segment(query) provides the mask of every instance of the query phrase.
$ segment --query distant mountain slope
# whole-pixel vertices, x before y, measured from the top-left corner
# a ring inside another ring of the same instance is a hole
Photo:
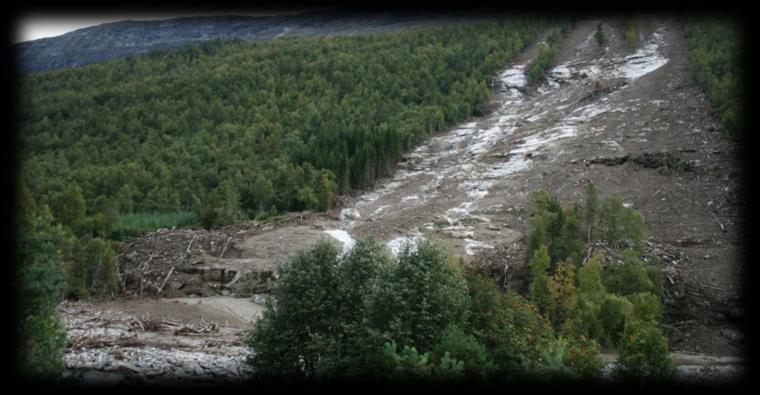
[[[57,37],[41,39],[14,45],[21,74],[25,74],[73,67],[145,53],[158,49],[175,48],[207,40],[222,39],[241,39],[251,41],[268,40],[285,36],[345,35],[350,34],[395,31],[416,26],[452,22],[470,16],[438,13],[434,15],[421,12],[391,13],[359,13],[344,11],[318,11],[299,14],[261,17],[232,16],[186,17],[155,21],[120,21],[77,30]],[[478,19],[483,16],[471,16]]]

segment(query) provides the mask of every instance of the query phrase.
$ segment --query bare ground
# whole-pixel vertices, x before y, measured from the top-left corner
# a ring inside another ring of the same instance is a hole
[[[264,307],[248,298],[243,299],[220,296],[216,297],[139,300],[127,300],[105,303],[65,302],[59,308],[67,324],[68,346],[64,361],[69,369],[67,375],[86,382],[153,382],[180,381],[211,382],[217,380],[244,380],[251,371],[244,361],[249,351],[244,342],[249,325],[262,313]]]
[[[193,299],[123,301],[112,304],[64,305],[70,336],[77,340],[76,321],[112,310],[124,315],[118,326],[142,313],[192,323],[216,322],[220,332],[196,332],[194,336],[227,345],[221,356],[242,361],[244,351],[237,349],[243,328],[261,307],[243,298],[207,299],[216,295],[247,297],[263,292],[276,280],[279,265],[296,252],[324,238],[350,248],[351,238],[370,236],[385,242],[394,254],[404,243],[426,236],[437,240],[467,261],[502,273],[505,286],[520,287],[507,280],[520,271],[524,235],[528,226],[528,201],[532,192],[543,188],[566,202],[582,200],[587,182],[592,180],[603,197],[616,194],[647,218],[648,247],[662,259],[666,281],[666,328],[671,348],[685,376],[703,377],[705,372],[688,366],[734,366],[718,369],[726,378],[738,373],[744,341],[734,322],[743,315],[740,307],[742,204],[736,148],[710,113],[709,104],[688,73],[688,50],[678,26],[668,19],[644,18],[635,21],[639,38],[634,49],[626,46],[617,19],[601,19],[609,45],[601,49],[592,37],[599,19],[577,22],[565,39],[556,65],[545,82],[537,87],[524,87],[524,72],[538,51],[535,43],[493,81],[492,111],[433,137],[405,156],[396,173],[363,195],[345,198],[343,211],[326,215],[294,214],[275,224],[238,226],[214,231],[162,230],[126,245],[120,259],[121,283],[126,295]],[[113,365],[96,365],[104,349],[121,350],[96,346],[70,349],[67,355],[68,366],[113,371]],[[166,378],[191,373],[203,358],[187,357],[173,370],[163,363]],[[161,342],[151,338],[153,359],[171,360],[157,353],[188,345],[182,340]],[[241,371],[213,362],[208,369],[210,377],[238,377]],[[137,343],[129,346],[144,351],[150,348]]]

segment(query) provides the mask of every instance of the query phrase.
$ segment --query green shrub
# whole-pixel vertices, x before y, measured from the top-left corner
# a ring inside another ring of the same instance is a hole
[[[582,335],[606,344],[607,335],[601,318],[601,310],[603,298],[598,302],[588,301],[581,297],[578,303],[574,318],[575,329],[577,330],[579,335]]]
[[[429,361],[429,354],[425,353],[420,355],[417,351],[415,347],[404,346],[399,354],[395,342],[390,342],[384,344],[383,353],[385,360],[382,368],[393,378],[399,380],[420,379],[432,377],[433,366]]]
[[[641,292],[628,296],[628,300],[632,303],[633,307],[632,317],[639,321],[657,323],[661,322],[662,318],[662,306],[659,298],[651,293],[647,292]]]
[[[606,342],[610,344],[619,345],[627,320],[632,316],[633,306],[627,299],[611,294],[607,294],[604,299],[600,308],[600,320],[605,331],[606,338]]]
[[[156,229],[165,228],[170,229],[188,227],[198,224],[198,218],[196,213],[188,211],[180,211],[176,212],[141,212],[121,214],[118,221],[118,229],[126,234],[142,234]]]
[[[18,369],[20,374],[29,378],[54,378],[63,370],[63,351],[66,339],[65,329],[57,314],[56,307],[61,300],[64,283],[62,270],[63,264],[63,256],[71,247],[73,237],[60,225],[54,225],[52,216],[47,206],[37,207],[32,198],[28,195],[23,197],[18,215],[19,230],[17,241],[19,306],[19,322],[15,328],[18,334],[18,343],[14,349],[19,364],[13,366]]]
[[[501,376],[520,374],[525,373],[527,362],[530,358],[528,351],[528,342],[526,337],[535,333],[524,332],[516,328],[514,316],[517,309],[513,309],[507,295],[503,293],[492,279],[471,270],[467,276],[468,289],[471,300],[469,326],[468,331],[473,334],[477,341],[485,346],[487,351],[494,361],[494,370]]]
[[[652,284],[652,288],[651,293],[659,298],[663,297],[663,273],[661,269],[661,264],[659,259],[655,256],[649,256],[651,262],[645,265],[647,273],[648,278]]]
[[[107,241],[100,239],[83,238],[78,241],[72,255],[67,261],[65,266],[66,292],[67,297],[78,299],[90,297],[104,298],[114,296],[118,290],[118,285],[116,261],[116,255],[110,247]]]
[[[578,292],[579,298],[595,303],[600,303],[606,291],[602,278],[603,270],[601,264],[602,256],[597,254],[588,259],[588,260],[583,266],[579,268],[577,277],[578,279]]]
[[[395,342],[385,343],[383,350],[384,362],[382,366],[384,370],[390,378],[400,381],[415,380],[413,381],[425,380],[429,381],[434,380],[449,380],[462,378],[465,374],[464,363],[452,357],[449,352],[445,352],[440,358],[431,358],[430,353],[419,354],[415,347],[405,346],[400,353],[396,351],[396,346]],[[433,361],[439,360],[438,365]]]
[[[550,317],[554,310],[554,300],[551,293],[549,276],[547,272],[549,265],[549,258],[547,246],[543,246],[535,252],[530,262],[530,292],[531,300],[545,317]]]
[[[493,353],[493,358],[497,365],[505,369],[511,377],[518,377],[522,375],[533,377],[538,374],[537,368],[544,364],[546,349],[550,348],[555,339],[554,332],[550,322],[540,314],[536,306],[529,302],[521,296],[514,293],[504,295],[506,327],[500,333],[502,337]]]
[[[337,339],[334,351],[331,355],[331,365],[327,366],[328,358],[324,357],[320,376],[370,376],[376,374],[378,351],[389,338],[382,333],[366,325],[366,312],[365,305],[369,294],[381,271],[386,270],[392,263],[383,246],[372,239],[362,239],[357,241],[352,250],[340,260],[336,274],[338,286],[334,291],[341,296],[333,317],[337,328],[333,335]]]
[[[326,241],[298,254],[284,266],[263,314],[249,335],[248,343],[253,351],[249,359],[258,376],[293,376],[301,378],[371,377],[377,379],[451,380],[465,377],[487,379],[542,378],[593,378],[600,371],[599,342],[618,345],[629,320],[645,319],[652,323],[659,320],[651,294],[635,294],[627,298],[605,293],[601,278],[600,256],[594,256],[579,271],[577,290],[574,283],[574,265],[562,261],[550,282],[546,270],[549,259],[546,245],[534,253],[535,278],[547,279],[544,289],[550,303],[559,307],[547,315],[562,313],[554,327],[539,311],[536,305],[516,294],[502,292],[493,280],[471,270],[465,273],[439,248],[425,240],[415,249],[405,248],[396,260],[392,260],[379,244],[371,240],[360,240],[351,252],[339,258],[336,246]]]
[[[625,332],[622,337],[620,345],[620,352],[617,366],[614,372],[616,376],[626,380],[663,380],[671,378],[675,372],[673,363],[669,354],[667,340],[655,323],[648,321],[630,320],[626,325]]]
[[[543,80],[545,72],[552,66],[558,53],[556,49],[548,45],[543,45],[540,50],[540,53],[528,68],[526,75],[528,84],[533,85]]]
[[[533,377],[543,381],[560,380],[565,380],[574,377],[574,372],[565,363],[568,351],[568,345],[566,339],[561,338],[552,342],[540,350],[542,355],[540,363],[530,368],[535,372]]]
[[[240,197],[238,192],[230,180],[224,180],[211,194],[208,203],[201,211],[199,215],[201,222],[205,228],[209,229],[215,227],[234,222],[242,217],[242,212],[240,208]]]
[[[73,182],[66,187],[62,193],[56,195],[51,204],[51,208],[55,214],[56,220],[63,225],[68,227],[73,230],[84,218],[86,211],[86,203],[82,193],[81,189],[77,183]]]
[[[422,241],[414,251],[406,247],[400,254],[396,265],[390,265],[389,270],[381,271],[367,300],[367,313],[371,326],[386,333],[397,343],[413,346],[421,350],[431,350],[440,337],[444,329],[450,324],[463,326],[466,320],[470,301],[462,271],[451,259],[429,241]]]
[[[592,339],[585,337],[573,337],[568,340],[564,363],[573,373],[575,378],[590,379],[597,378],[603,365],[601,360],[599,344]]]
[[[118,224],[118,216],[114,213],[108,213],[98,212],[93,215],[87,217],[80,221],[76,229],[76,234],[81,237],[87,237],[110,238],[117,235],[119,233]]]
[[[538,191],[533,195],[530,203],[531,211],[531,229],[528,236],[528,244],[526,250],[526,263],[530,260],[535,252],[542,246],[547,246],[550,259],[549,272],[553,274],[555,264],[562,260],[571,261],[578,266],[581,262],[584,250],[583,233],[579,207],[575,206],[568,209],[563,209],[558,199],[543,191]]]
[[[641,248],[641,241],[644,237],[644,224],[643,217],[637,212],[629,208],[624,207],[622,200],[619,196],[610,196],[604,203],[601,209],[600,216],[600,227],[601,237],[609,244],[615,247],[621,248],[626,247],[635,248],[638,252]]]
[[[18,328],[20,335],[20,364],[19,368],[22,375],[32,378],[55,378],[64,369],[63,353],[66,342],[66,328],[54,308],[49,306],[35,312],[25,312]]]
[[[295,375],[309,377],[314,377],[325,369],[321,364],[325,356],[331,359],[331,351],[335,351],[340,320],[335,317],[341,309],[342,296],[337,291],[339,282],[337,277],[338,263],[338,253],[333,244],[323,240],[310,250],[301,252],[289,261],[281,270],[281,275],[271,291],[274,302],[268,306],[263,315],[257,322],[249,338],[249,342],[255,353],[249,360],[259,375],[290,376]]]
[[[248,342],[254,352],[249,361],[260,376],[293,376],[319,378],[342,376],[381,376],[385,374],[377,368],[389,360],[385,343],[402,344],[409,347],[398,354],[401,366],[414,372],[416,348],[429,352],[435,349],[448,326],[464,324],[469,306],[466,284],[460,272],[441,251],[428,242],[423,243],[414,251],[404,250],[396,263],[391,261],[380,245],[370,240],[360,240],[349,254],[339,258],[335,247],[327,241],[297,255],[283,267],[281,277],[272,289],[272,300],[250,334]],[[472,338],[465,335],[458,344],[454,341],[452,332],[444,337],[450,346],[459,346],[455,351],[467,356],[473,346]],[[446,367],[456,370],[456,365],[442,352],[440,370]]]
[[[445,328],[438,343],[433,350],[432,355],[435,359],[443,361],[447,355],[451,358],[463,364],[461,374],[473,378],[485,378],[491,375],[495,368],[494,364],[490,361],[484,345],[478,342],[476,338],[457,326],[452,324]]]
[[[641,260],[644,223],[641,214],[623,206],[621,199],[616,196],[606,199],[600,210],[594,184],[588,184],[584,215],[585,230],[581,230],[581,209],[577,204],[570,209],[563,209],[557,199],[542,191],[534,193],[531,203],[532,218],[528,239],[526,262],[530,275],[529,289],[534,311],[539,309],[541,319],[549,318],[559,338],[544,335],[538,336],[540,346],[533,348],[522,333],[538,333],[540,325],[527,329],[525,325],[513,325],[520,314],[513,306],[505,309],[508,313],[502,326],[514,331],[501,338],[507,352],[503,355],[520,354],[519,363],[509,369],[543,377],[592,379],[598,375],[602,366],[599,351],[599,346],[628,348],[628,360],[623,365],[625,374],[651,376],[651,371],[667,367],[661,359],[667,357],[667,350],[659,356],[661,346],[651,329],[640,329],[642,323],[656,327],[662,321],[662,279],[657,263],[646,264]],[[485,306],[493,306],[484,287],[471,280],[472,310],[478,326],[490,329]],[[622,259],[622,264],[613,263],[603,270],[601,262],[606,258],[598,252],[579,260],[573,266],[574,256],[582,257],[587,243],[592,243],[596,237],[603,238],[612,249],[610,258]],[[488,337],[478,337],[490,352],[499,368],[504,359]],[[650,345],[640,351],[631,351],[633,339],[637,336],[645,340],[638,341]],[[473,329],[473,333],[480,335],[487,331]],[[579,240],[576,247],[566,248]]]
[[[630,250],[626,250],[621,254],[623,263],[612,265],[608,268],[605,274],[604,283],[608,291],[623,296],[631,295],[640,292],[647,292],[654,293],[658,290],[650,276],[650,272],[644,263],[639,260],[636,253]]]
[[[601,255],[598,254],[591,257],[578,271],[578,296],[577,307],[575,313],[575,324],[582,335],[594,339],[601,341],[605,338],[605,333],[600,314],[603,301],[607,293],[604,285],[602,279]]]
[[[564,262],[560,262],[554,274],[549,283],[549,287],[552,299],[553,310],[549,317],[556,331],[558,331],[566,320],[570,319],[576,310],[577,302],[577,291],[575,285],[575,264]]]

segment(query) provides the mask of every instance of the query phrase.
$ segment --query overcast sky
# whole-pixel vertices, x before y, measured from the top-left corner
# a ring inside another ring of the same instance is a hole
[[[18,20],[15,42],[20,42],[34,40],[42,38],[58,36],[77,29],[93,26],[105,23],[128,19],[138,20],[159,19],[163,19],[163,17],[156,17],[152,18],[146,17],[122,16],[106,17],[48,16],[28,16]]]
[[[83,16],[54,14],[54,15],[37,14],[20,16],[17,21],[16,32],[13,42],[20,42],[61,35],[74,30],[106,23],[125,20],[156,20],[188,16],[230,15],[228,14],[257,16],[288,14],[310,11],[307,9],[295,10],[274,10],[247,12],[234,12],[199,13],[151,14],[94,15]]]

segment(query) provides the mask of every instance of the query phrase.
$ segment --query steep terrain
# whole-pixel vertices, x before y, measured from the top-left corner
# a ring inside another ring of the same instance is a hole
[[[440,24],[483,17],[437,13],[433,15],[419,12],[395,13],[367,13],[330,10],[288,15],[252,17],[236,16],[187,17],[153,21],[121,21],[80,29],[57,37],[47,38],[21,43],[13,46],[19,65],[19,71],[23,74],[70,68],[170,48],[177,48],[210,40],[226,40],[237,39],[249,41],[269,40],[284,37],[303,37],[333,35],[345,35],[389,32],[432,24]]]
[[[587,182],[592,180],[603,197],[619,193],[626,205],[640,211],[647,220],[647,245],[662,261],[666,282],[666,320],[671,349],[679,353],[680,373],[686,376],[703,376],[711,365],[731,365],[717,370],[730,376],[741,367],[742,335],[732,323],[743,315],[739,307],[741,207],[736,149],[708,111],[708,103],[689,75],[687,49],[678,26],[672,20],[644,19],[636,22],[638,37],[636,48],[627,48],[616,20],[601,20],[608,43],[603,49],[592,38],[598,21],[580,21],[568,32],[555,66],[544,83],[532,88],[525,85],[525,70],[538,52],[536,43],[493,81],[492,111],[433,138],[406,155],[394,176],[363,195],[347,198],[339,215],[292,215],[280,223],[212,231],[161,230],[125,246],[120,259],[121,284],[128,294],[210,297],[225,295],[246,297],[266,291],[268,282],[277,277],[277,264],[323,237],[350,248],[355,238],[370,236],[385,242],[394,254],[403,244],[425,236],[439,240],[469,262],[485,265],[501,275],[506,286],[518,289],[523,240],[528,228],[528,199],[535,190],[544,189],[566,202],[582,200]],[[110,343],[110,348],[70,348],[69,355],[100,355],[109,362],[114,349],[140,347],[138,343]],[[114,370],[115,362],[94,365],[91,360],[70,358],[69,366]],[[162,368],[167,376],[186,374],[186,369],[167,364]],[[76,328],[77,310],[66,310],[70,328]],[[107,307],[94,305],[80,309],[84,316]],[[143,302],[152,307],[162,300]],[[109,306],[124,312],[124,306]]]

